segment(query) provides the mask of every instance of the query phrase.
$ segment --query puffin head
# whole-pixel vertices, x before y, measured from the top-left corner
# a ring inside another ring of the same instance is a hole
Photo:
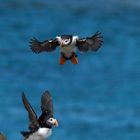
[[[62,47],[70,45],[72,42],[72,36],[70,35],[64,35],[56,37],[57,38],[59,42]]]
[[[56,127],[58,126],[58,121],[54,118],[50,118],[47,120],[47,124],[48,122],[51,126]]]
[[[65,46],[70,44],[71,40],[70,38],[67,38],[62,40],[62,45]]]

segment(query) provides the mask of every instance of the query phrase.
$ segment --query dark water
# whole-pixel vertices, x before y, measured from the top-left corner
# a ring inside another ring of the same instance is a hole
[[[113,0],[115,1],[107,0],[105,1],[101,0],[97,1],[93,0],[80,1],[76,0],[67,1],[61,0],[43,1],[35,0],[27,1],[19,0],[0,0],[0,131],[6,134],[9,140],[17,140],[22,138],[19,132],[27,129],[28,123],[27,114],[21,102],[21,91],[25,92],[38,114],[40,113],[40,97],[43,91],[47,89],[51,92],[54,100],[55,116],[59,121],[59,127],[53,130],[53,135],[49,138],[52,140],[94,140],[140,140],[140,13],[140,2],[137,0],[129,0],[125,1]],[[96,53],[88,53],[82,54],[78,53],[79,61],[79,65],[74,66],[69,62],[63,66],[58,66],[59,54],[59,49],[50,54],[44,53],[36,55],[31,52],[28,46],[29,38],[36,37],[43,41],[47,38],[53,38],[59,34],[74,34],[82,37],[91,35],[98,30],[101,31],[104,37],[104,46]]]

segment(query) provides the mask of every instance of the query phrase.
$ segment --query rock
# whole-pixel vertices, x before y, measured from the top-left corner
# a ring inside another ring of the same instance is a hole
[[[5,136],[1,133],[0,134],[0,140],[7,140]]]

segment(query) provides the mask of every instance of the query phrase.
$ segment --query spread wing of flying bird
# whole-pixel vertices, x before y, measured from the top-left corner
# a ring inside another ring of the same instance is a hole
[[[24,93],[22,95],[22,100],[25,107],[28,112],[29,120],[29,128],[30,130],[34,130],[39,128],[39,125],[36,113],[35,112],[30,104],[27,99]]]
[[[92,51],[96,51],[101,47],[103,40],[103,38],[100,32],[96,32],[95,35],[94,35],[91,37],[84,38],[82,39],[78,39],[76,43],[77,48],[78,46],[79,51],[83,52]]]
[[[53,105],[52,98],[49,92],[50,91],[45,91],[41,98],[41,108],[42,112],[41,116],[40,116],[38,121],[40,125],[43,125],[49,118],[53,118],[54,113],[53,110]]]
[[[43,52],[47,51],[45,52],[50,52],[56,49],[57,46],[59,45],[57,39],[52,40],[48,40],[41,42],[35,38],[33,38],[32,40],[31,38],[30,45],[31,50],[35,53],[39,53]]]

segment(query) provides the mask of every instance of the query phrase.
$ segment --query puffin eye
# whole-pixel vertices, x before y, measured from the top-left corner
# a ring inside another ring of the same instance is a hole
[[[69,41],[69,39],[67,39],[66,38],[65,43],[68,43]]]

